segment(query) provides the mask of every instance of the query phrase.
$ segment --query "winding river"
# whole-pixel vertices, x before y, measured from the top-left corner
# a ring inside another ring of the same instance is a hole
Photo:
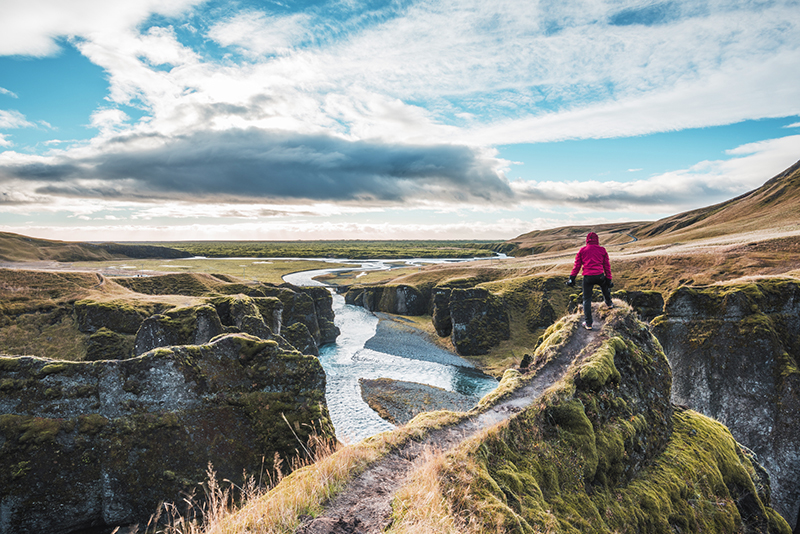
[[[361,398],[359,378],[387,378],[421,383],[479,398],[497,388],[497,381],[474,368],[469,362],[442,349],[422,337],[414,336],[399,340],[402,346],[387,347],[381,344],[379,351],[369,348],[370,340],[375,338],[380,318],[364,308],[345,304],[344,297],[333,292],[333,307],[336,325],[341,332],[336,342],[320,348],[320,359],[327,378],[326,400],[338,440],[347,443],[353,443],[386,430],[394,429],[394,425],[382,419]],[[285,281],[298,286],[327,286],[313,278],[334,271],[363,271],[389,269],[388,261],[373,260],[369,261],[337,260],[337,263],[361,263],[361,267],[335,268],[300,272],[284,276]],[[405,267],[425,263],[439,263],[452,260],[425,260],[407,260]],[[398,260],[390,260],[394,266]]]

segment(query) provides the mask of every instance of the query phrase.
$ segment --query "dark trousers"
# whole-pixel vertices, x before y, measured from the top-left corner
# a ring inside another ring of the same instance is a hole
[[[608,305],[612,304],[608,282],[604,274],[598,275],[584,275],[582,280],[583,288],[583,302],[585,321],[587,325],[591,326],[593,322],[591,307],[592,300],[593,288],[595,285],[599,286],[602,292],[605,303]]]

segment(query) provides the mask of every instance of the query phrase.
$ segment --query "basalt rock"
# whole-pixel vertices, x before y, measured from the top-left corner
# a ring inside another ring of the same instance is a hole
[[[328,343],[334,342],[339,333],[339,329],[333,323],[332,297],[326,288],[303,288],[288,284],[283,284],[278,287],[265,285],[259,289],[264,295],[277,297],[283,303],[282,322],[282,329],[297,323],[303,323],[318,346]]]
[[[142,305],[136,306],[129,302],[117,301],[96,301],[87,299],[75,301],[74,309],[78,327],[81,332],[88,333],[93,333],[102,328],[106,328],[112,331],[123,334],[135,334],[145,319],[156,313],[163,310],[165,306],[157,304]]]
[[[209,345],[161,348],[127,360],[92,362],[64,362],[32,357],[0,357],[0,534],[44,532],[59,534],[84,529],[146,523],[162,501],[180,503],[185,493],[203,494],[198,485],[207,479],[206,468],[211,462],[219,477],[241,485],[243,471],[256,476],[270,466],[276,452],[285,458],[294,455],[298,445],[294,433],[305,443],[311,428],[332,435],[324,403],[325,376],[317,358],[279,349],[277,343],[239,334],[222,336]]]
[[[452,289],[448,288],[437,288],[433,290],[433,299],[432,322],[436,332],[441,337],[446,337],[451,335],[452,331],[452,318],[450,312],[450,296]]]
[[[177,345],[197,345],[204,344],[225,331],[215,308],[209,305],[203,305],[194,307],[180,308],[152,316],[143,322],[137,333],[134,345],[134,355],[140,355],[159,347],[165,347]]]
[[[612,293],[612,298],[618,298],[628,303],[637,313],[642,321],[650,321],[663,313],[664,300],[662,294],[656,291],[634,291],[621,290]]]
[[[451,289],[449,304],[452,327],[451,338],[459,354],[464,355],[478,355],[485,354],[493,347],[510,337],[509,317],[503,305],[502,300],[485,289],[479,288],[471,289]]]
[[[754,451],[772,476],[772,497],[777,511],[792,524],[796,523],[800,504],[800,367],[800,284],[794,280],[765,280],[746,284],[678,288],[666,301],[664,315],[654,320],[654,331],[663,346],[674,373],[673,400],[717,419],[728,426],[736,439]]]
[[[416,287],[403,284],[395,284],[391,285],[367,286],[352,286],[345,295],[345,303],[361,306],[371,311],[377,311],[394,314],[414,316],[425,315],[428,311],[430,297],[426,295]]]

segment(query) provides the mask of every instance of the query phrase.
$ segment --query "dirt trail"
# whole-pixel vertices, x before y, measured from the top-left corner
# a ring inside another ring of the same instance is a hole
[[[433,431],[421,442],[412,441],[397,451],[385,457],[367,470],[349,484],[346,489],[327,504],[324,512],[316,518],[307,520],[296,530],[296,534],[369,534],[382,532],[391,522],[391,503],[393,495],[403,484],[417,461],[421,461],[425,450],[448,451],[478,432],[511,417],[536,401],[544,391],[561,378],[575,358],[586,348],[597,346],[602,342],[600,332],[604,323],[601,318],[596,317],[594,330],[588,331],[581,327],[578,321],[570,338],[557,357],[531,371],[534,375],[528,384],[518,390],[511,396],[485,412],[451,427]]]

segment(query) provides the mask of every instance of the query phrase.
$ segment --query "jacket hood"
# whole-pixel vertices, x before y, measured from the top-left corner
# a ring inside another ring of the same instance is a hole
[[[597,245],[599,244],[599,240],[598,235],[594,232],[589,232],[586,238],[586,243],[589,244],[593,245]]]

